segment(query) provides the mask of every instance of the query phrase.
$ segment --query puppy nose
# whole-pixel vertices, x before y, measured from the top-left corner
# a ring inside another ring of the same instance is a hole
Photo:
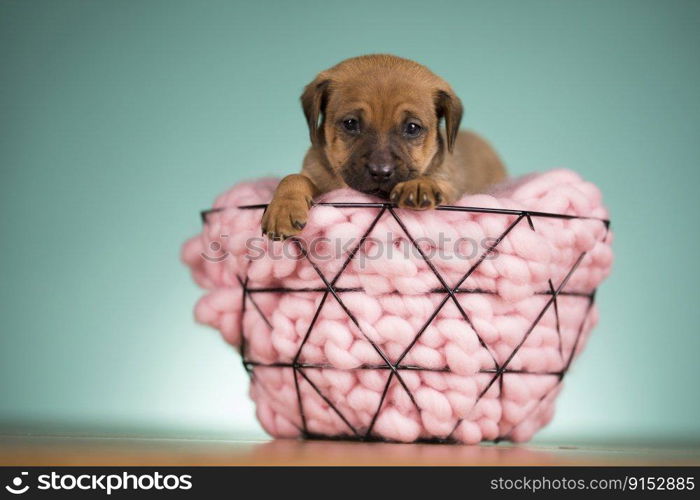
[[[383,182],[389,180],[393,175],[395,170],[393,165],[385,163],[368,163],[366,166],[372,179],[378,182]]]

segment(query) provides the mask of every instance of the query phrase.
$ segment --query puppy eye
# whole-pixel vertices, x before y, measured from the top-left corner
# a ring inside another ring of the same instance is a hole
[[[354,133],[358,133],[360,130],[359,122],[357,119],[351,118],[352,119],[347,119],[342,122],[344,128],[347,132]]]
[[[419,135],[422,130],[421,126],[414,122],[410,122],[405,126],[404,133],[405,135],[409,137],[415,137]]]

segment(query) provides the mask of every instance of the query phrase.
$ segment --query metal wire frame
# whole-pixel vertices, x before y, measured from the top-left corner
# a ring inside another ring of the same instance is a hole
[[[401,370],[450,372],[449,367],[436,369],[401,363],[447,302],[452,300],[462,317],[476,334],[481,345],[490,355],[494,363],[494,369],[482,369],[478,372],[492,375],[485,387],[479,392],[474,407],[495,383],[499,384],[499,400],[502,396],[504,374],[514,374],[557,377],[556,383],[540,397],[535,405],[520,422],[514,425],[505,433],[497,437],[494,442],[508,438],[515,428],[528,419],[559,386],[570,367],[580,342],[586,321],[595,301],[596,289],[589,291],[566,291],[565,287],[585,256],[585,251],[580,254],[558,286],[548,279],[548,289],[536,293],[549,298],[507,359],[500,365],[457,299],[457,294],[483,294],[498,295],[496,291],[460,287],[518,224],[526,220],[531,230],[536,230],[533,218],[578,219],[598,221],[606,227],[602,240],[607,239],[610,223],[608,219],[533,211],[444,205],[436,207],[436,211],[451,211],[508,215],[517,217],[500,236],[490,244],[454,287],[450,287],[434,265],[417,244],[391,203],[320,202],[313,205],[341,208],[379,208],[377,214],[356,245],[350,251],[339,271],[329,280],[308,254],[298,239],[291,239],[301,254],[310,264],[324,284],[324,287],[293,288],[281,287],[248,287],[248,277],[235,276],[242,289],[242,310],[240,320],[242,364],[252,379],[256,367],[292,369],[301,424],[300,432],[306,439],[344,439],[364,441],[388,441],[372,433],[394,377],[401,385],[417,410],[421,411],[412,393],[401,376]],[[441,287],[433,289],[431,293],[444,295],[442,300],[395,362],[391,362],[383,350],[363,332],[357,319],[344,303],[340,294],[363,292],[363,288],[344,288],[334,286],[381,218],[387,212],[393,217],[440,283]],[[354,370],[390,370],[380,401],[367,429],[363,433],[355,428],[337,407],[303,371],[311,369],[339,369],[330,364],[305,363],[300,361],[300,356],[325,303],[331,294],[382,360],[383,364],[359,366]],[[309,326],[292,362],[261,363],[247,358],[245,333],[243,329],[243,321],[248,301],[271,329],[271,324],[255,301],[254,294],[265,293],[293,293],[323,293]],[[556,330],[559,338],[559,353],[564,362],[562,370],[551,372],[534,372],[507,368],[550,307],[554,309]],[[348,428],[349,434],[329,436],[312,433],[308,429],[301,396],[300,379],[304,379]],[[563,351],[558,302],[560,296],[576,297],[588,301],[571,350],[566,359]],[[455,443],[454,434],[464,418],[459,418],[447,436],[417,440],[423,442]],[[200,212],[202,221],[206,225],[208,215],[228,208],[214,208]],[[234,207],[247,210],[266,209],[267,203]]]

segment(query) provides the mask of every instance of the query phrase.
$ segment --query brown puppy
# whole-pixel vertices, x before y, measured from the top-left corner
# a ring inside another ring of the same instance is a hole
[[[455,202],[462,194],[477,192],[505,177],[505,169],[497,155],[488,143],[473,133],[459,130],[462,113],[462,104],[449,85],[425,67],[412,61],[389,55],[368,55],[346,60],[320,74],[305,89],[301,97],[302,106],[307,119],[312,144],[305,157],[301,173],[290,175],[282,179],[262,219],[263,232],[273,239],[280,240],[298,234],[305,226],[312,199],[318,195],[337,188],[350,187],[362,192],[389,199],[401,208],[423,210]],[[442,119],[446,125],[444,133],[439,129]]]

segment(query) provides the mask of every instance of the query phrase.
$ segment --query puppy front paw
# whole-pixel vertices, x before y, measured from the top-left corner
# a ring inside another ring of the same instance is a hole
[[[261,225],[263,234],[267,235],[271,239],[277,241],[284,240],[300,233],[306,224],[311,201],[304,198],[275,198],[269,204],[262,217]]]
[[[390,197],[390,201],[394,203],[400,208],[404,208],[416,210],[426,210],[431,209],[442,203],[445,197],[437,182],[427,177],[423,177],[399,183],[393,188]]]

